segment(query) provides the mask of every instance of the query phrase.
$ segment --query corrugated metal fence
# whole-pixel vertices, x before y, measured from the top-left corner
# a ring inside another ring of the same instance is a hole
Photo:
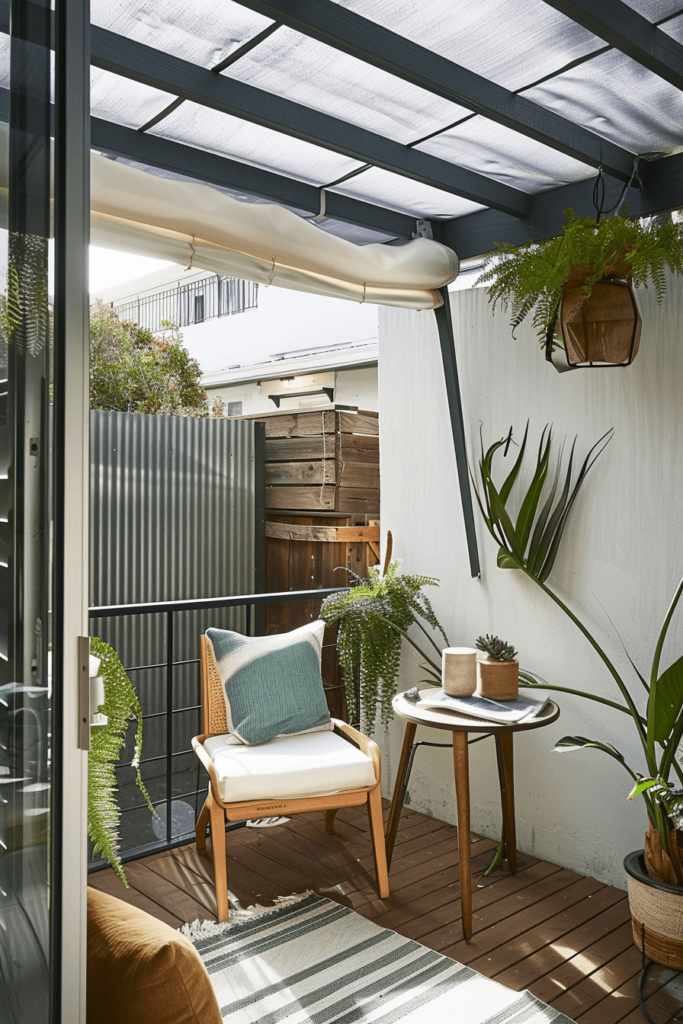
[[[262,587],[264,525],[264,426],[253,421],[202,419],[92,411],[90,415],[90,603],[93,607],[257,593]],[[144,773],[152,799],[162,798],[167,751],[166,737],[165,615],[148,614],[96,620],[92,631],[115,647],[137,690],[145,717]],[[245,608],[179,613],[175,625],[174,709],[193,709],[200,703],[197,660],[199,634],[209,625],[246,631]],[[199,711],[190,710],[173,715],[174,795],[191,791],[197,763],[192,753],[182,755],[199,729]],[[123,849],[153,838],[148,809],[132,810],[140,804],[140,793],[130,785],[131,768],[121,769],[120,806],[132,809],[123,817]]]

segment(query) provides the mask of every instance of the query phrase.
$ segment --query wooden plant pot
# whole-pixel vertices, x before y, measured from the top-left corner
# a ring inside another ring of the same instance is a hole
[[[683,887],[653,881],[647,874],[645,867],[644,851],[637,851],[627,855],[623,863],[628,877],[628,890],[634,941],[637,948],[648,958],[661,966],[678,971],[683,971]]]
[[[583,281],[577,284],[572,283],[565,286],[558,317],[558,323],[565,347],[567,362],[570,367],[587,366],[628,366],[638,353],[642,323],[631,282],[602,280],[594,283],[590,296],[586,297]]]
[[[518,689],[519,668],[517,659],[510,661],[498,661],[488,658],[477,661],[477,695],[494,700],[515,700],[518,696]]]

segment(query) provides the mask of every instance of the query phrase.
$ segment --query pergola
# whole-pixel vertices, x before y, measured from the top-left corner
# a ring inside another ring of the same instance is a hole
[[[680,203],[683,96],[683,8],[673,0],[489,0],[465,8],[438,0],[418,4],[380,0],[248,0],[191,4],[93,0],[91,40],[93,148],[171,174],[193,177],[241,196],[282,204],[306,216],[318,216],[322,228],[359,242],[401,239],[425,233],[455,249],[461,259],[487,251],[495,241],[519,242],[546,237],[561,229],[564,208],[591,215],[594,172],[602,166],[610,207],[626,185],[629,212],[645,216]]]
[[[436,0],[419,4],[389,0],[226,0],[220,3],[156,3],[151,0],[93,0],[91,14],[91,146],[104,154],[167,177],[204,182],[246,202],[274,202],[359,245],[375,241],[395,245],[416,236],[431,237],[453,249],[460,259],[481,255],[499,241],[522,243],[560,232],[568,206],[579,216],[594,215],[593,195],[596,173],[603,174],[606,210],[626,201],[630,214],[644,216],[677,207],[683,194],[683,9],[672,0],[486,0],[466,9]],[[479,571],[456,361],[447,302],[437,313],[472,575]]]

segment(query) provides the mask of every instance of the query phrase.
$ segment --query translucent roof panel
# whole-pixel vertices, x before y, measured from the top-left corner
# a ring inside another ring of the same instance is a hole
[[[362,166],[360,162],[264,127],[244,121],[224,113],[187,101],[151,129],[150,133],[228,157],[316,185],[321,185],[334,180]]]
[[[228,68],[225,75],[295,101],[405,144],[441,128],[468,114],[467,110],[375,67],[283,26]]]
[[[479,0],[475,3],[452,5],[441,0],[343,0],[335,0],[341,5],[501,85],[514,90],[529,84],[604,45],[604,41],[556,11],[541,0]]]
[[[583,179],[595,173],[593,168],[499,124],[479,116],[475,116],[444,133],[434,137],[415,147],[449,162],[463,166],[527,192],[534,193],[565,183]]]
[[[92,23],[203,67],[213,67],[271,24],[272,20],[250,11],[231,0],[120,0],[91,0],[91,17]]]
[[[662,31],[669,35],[679,43],[683,43],[683,15],[666,22],[661,28]]]
[[[683,93],[619,51],[611,50],[577,67],[524,92],[526,97],[584,126],[635,153],[670,154],[683,150]]]
[[[91,114],[99,118],[137,129],[146,123],[169,105],[176,97],[167,93],[98,68],[91,67],[90,73],[91,83]]]
[[[656,22],[680,11],[683,5],[677,0],[623,0],[627,5],[652,22]]]
[[[420,218],[433,219],[445,219],[462,216],[486,208],[480,205],[430,186],[375,167],[373,167],[336,186],[331,190]]]

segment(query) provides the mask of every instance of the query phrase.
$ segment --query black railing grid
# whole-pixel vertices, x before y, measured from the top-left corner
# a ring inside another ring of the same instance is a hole
[[[167,319],[181,328],[210,319],[241,313],[258,306],[258,284],[222,275],[211,275],[164,291],[112,306],[120,320],[129,320],[154,333],[163,330],[161,323]]]
[[[189,737],[202,732],[199,673],[196,672],[195,690],[198,702],[175,708],[175,686],[178,669],[187,671],[191,666],[199,666],[199,658],[176,658],[178,647],[176,615],[185,612],[200,612],[215,609],[244,609],[244,633],[251,636],[255,620],[261,619],[257,611],[266,604],[286,601],[321,600],[330,594],[346,591],[346,587],[180,601],[96,607],[90,609],[90,620],[114,620],[124,616],[163,615],[165,619],[165,660],[151,664],[125,666],[127,672],[132,674],[164,671],[165,709],[143,713],[143,722],[162,723],[165,736],[165,753],[140,758],[144,777],[146,773],[144,766],[165,762],[163,774],[163,795],[150,799],[154,808],[165,804],[165,838],[155,842],[134,846],[122,851],[122,861],[134,860],[149,853],[185,844],[194,838],[194,829],[174,836],[172,808],[174,801],[193,799],[195,819],[200,808],[199,799],[206,791],[207,782],[202,776],[201,767],[189,743]],[[174,778],[192,769],[195,779],[194,788],[174,793]],[[122,805],[122,823],[127,815],[148,811],[146,802],[141,800],[131,805]],[[178,715],[196,715],[193,727],[190,721],[180,730],[174,728]],[[124,756],[116,767],[119,772],[130,767],[130,751],[128,744]],[[189,768],[178,772],[174,766],[181,757],[188,757]],[[107,866],[105,861],[91,860],[90,871]],[[180,742],[182,749],[175,750],[176,741]],[[142,686],[136,681],[136,688],[139,692]],[[334,690],[342,687],[332,686],[325,689]],[[160,779],[156,773],[151,780]]]

